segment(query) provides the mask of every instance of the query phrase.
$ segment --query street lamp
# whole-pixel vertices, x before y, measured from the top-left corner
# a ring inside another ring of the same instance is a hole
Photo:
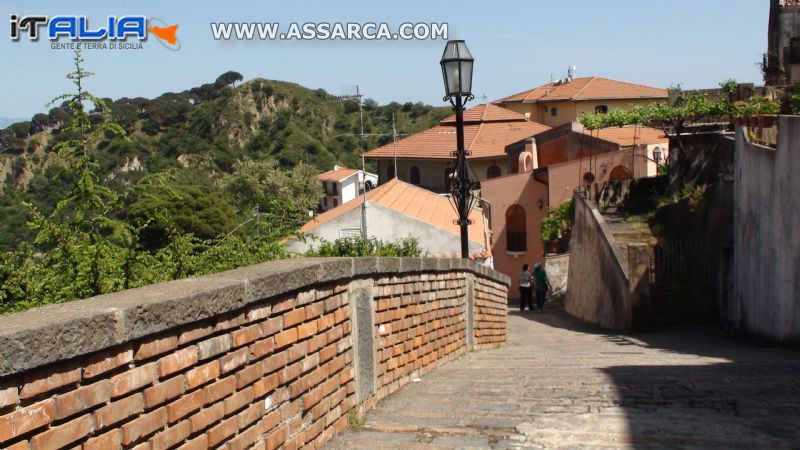
[[[653,157],[654,161],[657,165],[660,164],[661,158],[661,150],[660,146],[658,146],[654,148],[653,153]]]
[[[447,42],[440,62],[445,90],[445,100],[450,102],[456,117],[457,149],[450,154],[456,158],[455,171],[451,185],[451,200],[459,218],[454,222],[460,227],[461,247],[462,258],[469,258],[468,237],[469,213],[478,198],[472,192],[478,187],[478,183],[470,180],[467,162],[467,157],[470,153],[464,149],[464,132],[463,113],[465,103],[474,98],[472,94],[472,79],[474,59],[463,40],[452,40]]]

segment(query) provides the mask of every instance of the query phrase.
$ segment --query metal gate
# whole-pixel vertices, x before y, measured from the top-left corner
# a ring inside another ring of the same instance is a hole
[[[669,239],[652,248],[650,260],[650,291],[649,314],[650,323],[662,324],[691,323],[714,321],[716,315],[715,306],[710,288],[712,275],[707,248],[702,241],[695,239]]]

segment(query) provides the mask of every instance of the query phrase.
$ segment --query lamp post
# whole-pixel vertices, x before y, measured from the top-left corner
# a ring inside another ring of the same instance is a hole
[[[467,161],[468,152],[464,147],[464,132],[463,113],[465,103],[474,98],[472,91],[473,58],[463,40],[452,40],[447,42],[440,62],[446,94],[444,99],[450,102],[456,117],[456,126],[457,146],[455,151],[450,154],[455,157],[455,169],[454,178],[451,184],[451,198],[459,218],[454,222],[460,226],[461,248],[462,258],[469,258],[468,237],[469,213],[477,198],[472,192],[478,185],[470,179]]]

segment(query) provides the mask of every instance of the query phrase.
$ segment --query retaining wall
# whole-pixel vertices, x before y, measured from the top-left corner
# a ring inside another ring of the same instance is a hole
[[[317,448],[348,425],[348,412],[353,408],[360,414],[405,384],[469,350],[496,347],[506,341],[506,300],[509,278],[470,261],[420,258],[334,258],[290,260],[261,264],[206,277],[165,283],[0,317],[0,447],[15,449],[83,448],[88,449],[249,448]]]
[[[737,126],[736,139],[734,197],[734,237],[733,300],[723,311],[729,323],[748,334],[800,347],[800,230],[800,211],[797,206],[800,195],[800,145],[800,118],[793,116],[779,116],[777,147],[771,148],[749,142],[745,134],[748,130],[741,126]]]
[[[611,232],[594,203],[587,199],[583,192],[576,191],[574,195],[575,217],[571,235],[568,279],[566,288],[565,311],[580,319],[611,329],[625,331],[632,329],[641,322],[649,293],[649,252],[646,244],[629,243],[624,248],[628,255],[623,255]]]

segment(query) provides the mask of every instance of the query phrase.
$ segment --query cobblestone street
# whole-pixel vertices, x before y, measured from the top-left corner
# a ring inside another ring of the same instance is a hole
[[[471,353],[426,375],[420,382],[409,384],[368,412],[366,425],[337,437],[328,448],[624,448],[800,448],[800,353],[740,342],[713,330],[695,327],[674,328],[629,336],[609,334],[580,323],[565,315],[558,304],[548,304],[544,313],[509,311],[509,344],[498,350]]]

